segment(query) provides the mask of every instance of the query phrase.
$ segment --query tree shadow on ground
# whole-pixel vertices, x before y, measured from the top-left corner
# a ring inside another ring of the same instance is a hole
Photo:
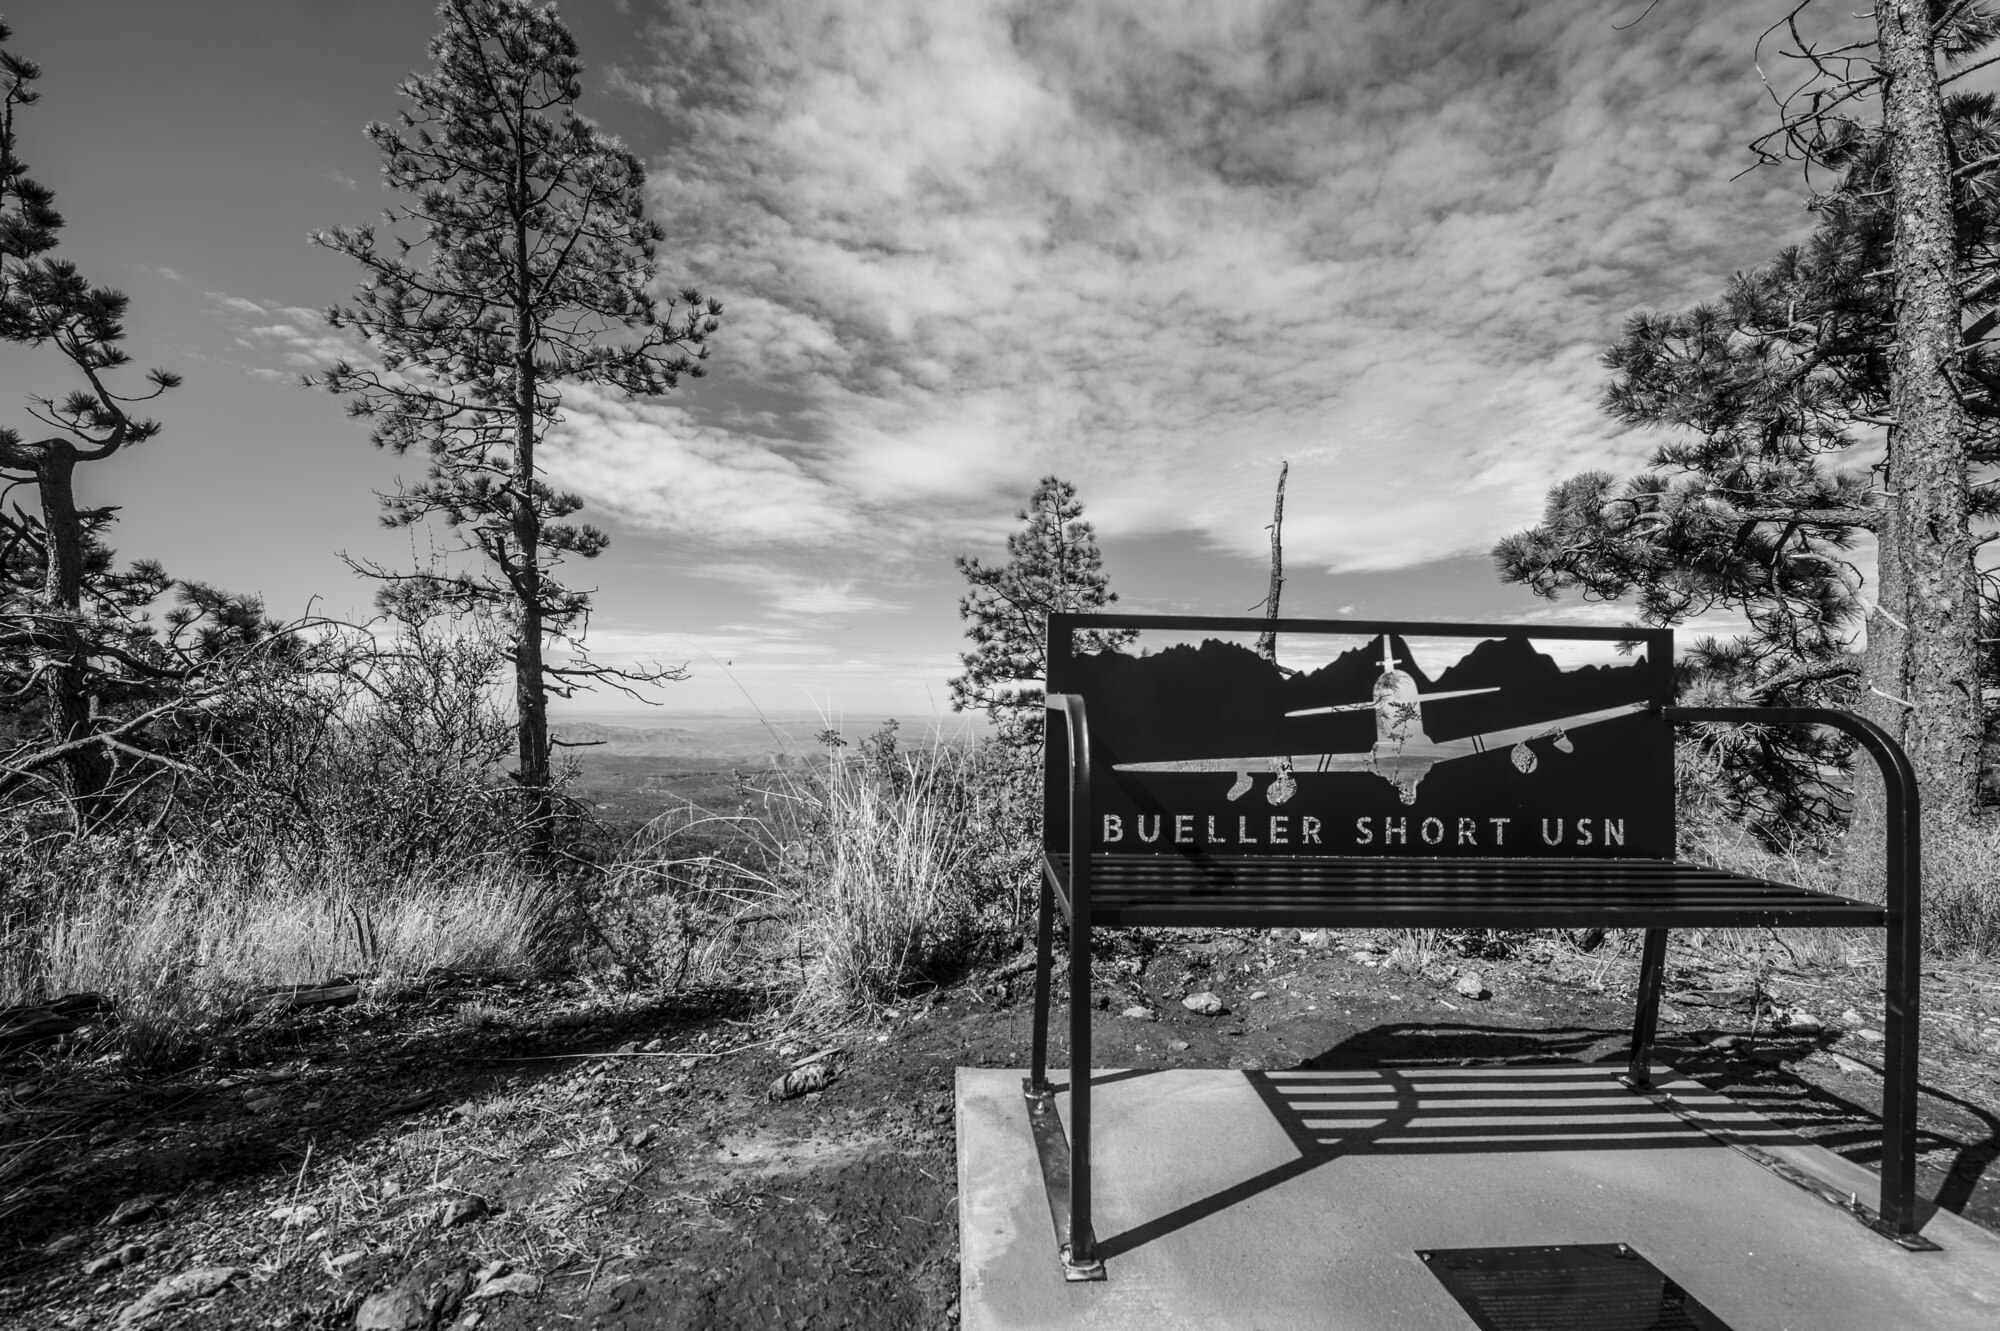
[[[65,1065],[21,1053],[4,1067],[31,1154],[0,1188],[0,1215],[13,1241],[0,1255],[0,1279],[13,1283],[73,1260],[41,1248],[52,1237],[100,1226],[119,1203],[140,1195],[159,1196],[167,1213],[189,1197],[299,1173],[306,1162],[344,1158],[370,1139],[393,1136],[396,1123],[433,1111],[569,1075],[581,1064],[634,1042],[661,1041],[665,1067],[687,1068],[729,1052],[724,1039],[704,1038],[769,1006],[763,995],[731,990],[684,992],[633,1002],[556,1011],[534,985],[478,983],[407,996],[403,1001],[299,1013],[251,1032],[231,1060],[150,1076],[124,1073],[108,1065]],[[458,1013],[484,1008],[477,1024]],[[516,1003],[516,1022],[502,1005]]]

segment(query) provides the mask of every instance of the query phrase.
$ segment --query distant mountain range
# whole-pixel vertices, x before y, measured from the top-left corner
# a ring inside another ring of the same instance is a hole
[[[592,757],[645,757],[706,760],[720,765],[777,766],[821,753],[817,737],[829,723],[816,717],[774,719],[766,723],[755,718],[702,716],[676,719],[683,724],[656,726],[621,725],[587,721],[554,721],[550,726],[553,737],[566,744],[588,746],[567,750],[587,761]],[[882,718],[843,719],[835,725],[852,746],[881,727]],[[902,744],[926,744],[935,736],[932,722],[904,722],[897,735]],[[948,723],[954,731],[971,731],[964,718],[954,717]]]
[[[698,729],[678,726],[635,727],[583,722],[559,722],[551,725],[552,736],[565,746],[584,746],[569,750],[586,760],[593,756],[703,759],[747,765],[769,765],[776,753],[804,754],[814,747],[812,736],[776,732],[753,721],[704,725]]]
[[[644,728],[575,722],[553,724],[551,728],[556,737],[566,743],[643,750],[665,754],[690,754],[707,747],[704,736],[692,730],[676,727]]]

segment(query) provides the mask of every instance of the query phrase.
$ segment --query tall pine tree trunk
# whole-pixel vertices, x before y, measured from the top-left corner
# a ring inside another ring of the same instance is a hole
[[[546,864],[553,852],[553,809],[543,652],[544,622],[540,565],[541,527],[534,500],[536,423],[535,406],[536,383],[529,240],[523,212],[517,212],[515,225],[517,294],[514,356],[515,430],[513,534],[518,565],[514,583],[519,603],[518,637],[515,643],[518,781],[526,798],[531,855]]]
[[[523,497],[516,500],[513,524],[518,563],[519,613],[514,655],[517,714],[517,779],[526,796],[531,852],[538,858],[547,858],[553,846],[551,774],[543,654],[544,620],[540,598],[539,521],[530,499]],[[532,419],[517,424],[516,456],[518,475],[532,477],[533,436]]]
[[[59,440],[45,444],[35,467],[47,542],[45,579],[38,636],[47,644],[41,651],[52,740],[59,745],[74,743],[90,735],[94,726],[87,637],[80,622],[85,536],[74,498],[73,475],[77,459],[74,451]],[[110,763],[101,746],[88,745],[65,754],[62,764],[68,793],[85,823],[92,822],[100,811],[110,779]]]
[[[1948,150],[1926,0],[1878,0],[1876,14],[1896,221],[1893,258],[1897,323],[1889,442],[1879,543],[1878,608],[1869,619],[1863,711],[1901,740],[1916,770],[1922,801],[1931,817],[1946,824],[1971,817],[1976,808],[1981,711],[1976,672],[1978,597],[1969,519],[1963,412],[1950,378],[1960,343],[1961,318]],[[1866,863],[1865,882],[1880,882],[1882,791],[1872,770],[1857,785],[1857,820],[1850,842],[1850,885],[1856,869]]]

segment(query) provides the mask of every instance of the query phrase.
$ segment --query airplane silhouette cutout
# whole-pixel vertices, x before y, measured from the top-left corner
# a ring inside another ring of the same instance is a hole
[[[1500,691],[1498,686],[1422,694],[1412,676],[1397,666],[1387,635],[1382,634],[1382,668],[1369,701],[1301,709],[1285,715],[1295,717],[1373,709],[1378,733],[1371,749],[1331,754],[1277,755],[1114,764],[1114,770],[1134,772],[1233,772],[1236,779],[1226,797],[1233,802],[1251,790],[1255,774],[1276,774],[1265,796],[1274,807],[1286,803],[1296,792],[1295,772],[1370,772],[1394,784],[1404,805],[1414,804],[1419,781],[1437,764],[1508,746],[1516,769],[1525,774],[1535,771],[1539,758],[1528,746],[1531,741],[1552,738],[1559,753],[1574,751],[1567,731],[1649,709],[1650,703],[1632,703],[1548,721],[1444,741],[1432,740],[1422,728],[1421,708],[1424,702]]]

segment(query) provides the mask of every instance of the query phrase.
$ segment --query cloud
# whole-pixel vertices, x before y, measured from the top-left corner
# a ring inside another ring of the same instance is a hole
[[[727,583],[743,592],[754,592],[762,603],[763,620],[720,627],[741,629],[776,638],[799,638],[831,621],[863,616],[900,615],[910,608],[902,601],[864,589],[857,578],[829,579],[811,572],[775,568],[764,559],[710,559],[690,571],[690,576]]]
[[[902,612],[905,607],[893,601],[858,590],[852,580],[838,583],[820,583],[794,586],[778,590],[769,600],[770,609],[775,614],[817,617],[866,615],[871,616]]]
[[[238,315],[253,317],[262,317],[265,312],[264,307],[256,302],[214,291],[204,292],[205,297],[219,310]]]
[[[360,340],[327,326],[321,313],[307,308],[258,301],[211,291],[204,293],[218,319],[230,333],[234,344],[263,363],[242,366],[251,375],[268,380],[294,382],[300,373],[324,370],[340,360],[354,361],[365,358],[365,348]]]
[[[664,532],[691,535],[716,544],[818,543],[852,538],[860,532],[860,519],[851,506],[836,501],[830,481],[809,455],[800,456],[782,441],[724,431],[702,422],[682,407],[624,400],[586,387],[572,387],[564,393],[565,423],[552,435],[548,466],[561,485],[588,494],[598,506],[633,524]]]
[[[736,543],[841,543],[862,529],[905,551],[997,530],[1043,471],[1074,478],[1105,538],[1180,530],[1249,558],[1261,549],[1279,460],[1292,461],[1285,536],[1292,561],[1345,570],[1385,569],[1477,550],[1535,518],[1548,483],[1585,467],[1633,468],[1648,449],[1597,413],[1598,354],[1634,306],[1685,304],[1807,227],[1793,180],[1765,173],[1732,182],[1766,117],[1750,49],[1768,16],[1737,6],[1663,8],[1625,33],[1585,0],[1520,7],[1427,3],[920,3],[916,0],[746,0],[727,6],[676,7],[612,73],[614,84],[656,114],[661,151],[650,168],[669,282],[692,281],[729,305],[710,383],[785,395],[789,427],[745,430],[704,407],[706,386],[677,411],[645,408],[578,425],[581,488],[633,521]]]

